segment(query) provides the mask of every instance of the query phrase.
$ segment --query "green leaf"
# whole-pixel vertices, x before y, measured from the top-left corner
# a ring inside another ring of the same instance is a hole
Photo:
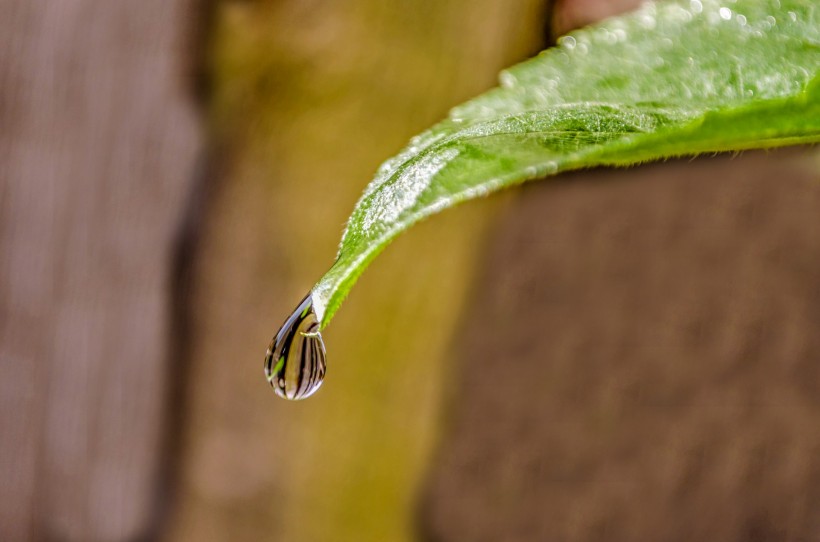
[[[820,7],[812,0],[685,0],[645,5],[640,10],[564,36],[558,46],[500,74],[501,86],[452,110],[449,118],[413,139],[401,153],[383,164],[355,207],[342,238],[336,262],[312,289],[313,305],[322,329],[326,326],[363,270],[392,239],[421,219],[466,200],[486,195],[502,188],[568,170],[600,165],[625,166],[666,157],[820,142]]]

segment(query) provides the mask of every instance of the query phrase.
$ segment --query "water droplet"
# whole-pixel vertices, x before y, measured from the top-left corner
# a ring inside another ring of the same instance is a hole
[[[572,36],[564,36],[558,39],[558,44],[562,46],[567,49],[573,49],[576,45],[576,39]]]
[[[643,15],[639,19],[643,27],[650,30],[656,28],[657,22],[655,16],[648,13]]]
[[[265,361],[265,374],[275,393],[281,397],[292,400],[304,399],[316,392],[322,384],[326,370],[326,350],[319,329],[319,324],[313,309],[312,299],[310,293],[303,300],[278,331],[267,350]]]
[[[515,87],[518,82],[517,77],[513,74],[506,70],[503,70],[499,75],[499,81],[502,87],[507,88],[511,88]]]

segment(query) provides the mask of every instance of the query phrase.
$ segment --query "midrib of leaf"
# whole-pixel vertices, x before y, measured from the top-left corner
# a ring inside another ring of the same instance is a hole
[[[355,281],[371,261],[394,237],[421,219],[460,202],[494,192],[499,189],[560,172],[592,166],[625,166],[673,156],[780,146],[820,141],[820,27],[817,10],[811,0],[754,0],[720,3],[708,0],[688,1],[646,6],[639,11],[572,34],[563,44],[501,74],[502,86],[454,109],[448,119],[412,140],[407,148],[382,166],[356,206],[345,230],[336,262],[312,290],[314,308],[324,329]]]

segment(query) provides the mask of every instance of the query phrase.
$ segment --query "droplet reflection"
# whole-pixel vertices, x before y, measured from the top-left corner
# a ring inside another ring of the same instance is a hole
[[[266,353],[265,364],[266,377],[278,396],[291,400],[297,400],[307,398],[318,390],[322,383],[326,370],[326,350],[319,329],[319,324],[313,310],[312,299],[309,293],[281,327],[272,341]]]

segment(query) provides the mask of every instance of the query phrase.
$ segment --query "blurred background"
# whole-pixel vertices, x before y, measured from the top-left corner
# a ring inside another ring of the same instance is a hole
[[[669,162],[631,170],[579,172],[465,205],[413,228],[371,265],[325,334],[330,367],[324,388],[310,400],[292,404],[276,397],[263,378],[263,351],[280,324],[332,261],[344,222],[378,165],[458,103],[495,85],[497,71],[547,47],[558,34],[635,6],[634,0],[437,0],[375,1],[270,0],[8,1],[0,5],[0,541],[614,541],[820,541],[820,160],[813,149],[795,149]]]

